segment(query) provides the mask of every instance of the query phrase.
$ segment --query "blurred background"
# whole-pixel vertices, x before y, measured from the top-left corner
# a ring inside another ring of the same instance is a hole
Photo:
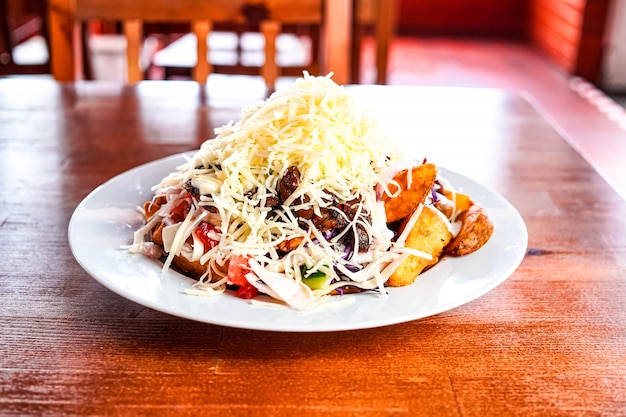
[[[424,85],[450,85],[530,89],[540,76],[560,77],[570,81],[574,88],[600,90],[623,107],[626,103],[626,0],[355,0],[353,48],[356,62],[352,69],[352,82]],[[50,76],[47,0],[0,0],[0,76]],[[215,25],[209,39],[210,58],[215,76],[233,75],[257,77],[264,58],[263,49],[264,41],[254,16],[263,9],[249,9],[250,20],[244,23]],[[186,24],[165,23],[145,25],[142,53],[142,68],[147,79],[189,79],[195,40]],[[125,40],[118,22],[92,21],[85,24],[84,79],[123,80],[125,63]],[[317,58],[319,28],[314,24],[283,26],[276,44],[276,59],[283,77],[294,77]],[[395,6],[392,37],[388,48],[384,79],[377,78],[375,24],[378,17],[372,4],[378,1]]]

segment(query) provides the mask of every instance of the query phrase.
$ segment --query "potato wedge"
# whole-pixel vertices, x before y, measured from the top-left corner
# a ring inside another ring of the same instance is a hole
[[[437,167],[433,164],[427,163],[416,167],[398,172],[393,178],[400,186],[400,194],[394,198],[384,193],[382,198],[384,205],[388,224],[410,216],[425,199],[435,182],[437,174]],[[398,189],[392,185],[389,190],[394,192]],[[412,174],[409,182],[409,172]]]
[[[166,197],[159,197],[152,201],[146,201],[143,206],[145,219],[148,220],[155,214],[158,212],[163,204],[166,204]]]
[[[494,228],[493,224],[487,215],[484,209],[476,204],[472,204],[467,211],[461,213],[457,220],[462,221],[462,226],[457,236],[453,238],[445,249],[445,253],[454,256],[465,256],[481,248],[489,239],[493,233]]]
[[[192,261],[181,255],[175,255],[172,261],[173,266],[180,272],[187,275],[191,276],[195,279],[199,279],[202,275],[206,273],[207,269],[207,265],[203,265],[198,261]]]
[[[172,265],[180,272],[188,275],[195,279],[199,279],[206,271],[207,267],[198,261],[192,261],[181,255],[175,255],[172,261]],[[164,223],[160,223],[154,230],[152,234],[152,241],[163,248],[163,239],[162,232],[165,225]]]
[[[394,287],[410,285],[422,271],[438,262],[440,256],[442,255],[444,247],[449,243],[452,236],[446,223],[434,209],[428,206],[424,206],[420,215],[409,233],[404,246],[406,247],[428,253],[432,256],[432,260],[427,259],[416,255],[411,255],[400,264],[385,284]]]

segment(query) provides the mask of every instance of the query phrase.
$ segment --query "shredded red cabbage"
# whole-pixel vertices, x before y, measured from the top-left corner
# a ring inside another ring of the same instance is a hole
[[[439,201],[439,197],[438,196],[434,184],[431,188],[431,194],[433,202],[436,203]]]

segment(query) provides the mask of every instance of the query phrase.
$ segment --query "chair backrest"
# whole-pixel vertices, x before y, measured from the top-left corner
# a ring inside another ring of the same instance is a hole
[[[260,71],[268,86],[273,86],[279,72],[275,59],[276,50],[275,41],[283,24],[294,23],[323,24],[323,12],[337,14],[335,10],[342,6],[344,10],[351,0],[335,0],[331,1],[315,0],[106,0],[48,0],[51,52],[51,72],[58,81],[74,81],[82,67],[80,27],[82,22],[97,20],[121,22],[127,42],[127,78],[129,83],[134,83],[144,78],[139,64],[142,41],[142,28],[144,23],[171,22],[190,22],[192,31],[197,39],[206,39],[214,24],[220,22],[238,23],[246,21],[250,7],[257,7],[263,12],[259,27],[265,38],[265,63]],[[339,82],[347,82],[349,62],[345,58],[349,51],[348,28],[329,28],[320,47],[324,55],[324,64],[320,71],[333,71],[340,76],[334,78]],[[204,84],[211,71],[206,42],[197,42],[197,62],[192,72],[192,79]]]
[[[164,0],[49,0],[49,13],[51,56],[51,72],[56,79],[62,81],[73,81],[82,67],[82,61],[80,43],[81,38],[80,33],[81,23],[96,20],[121,22],[127,42],[126,54],[127,58],[127,78],[130,83],[137,82],[143,78],[139,63],[142,40],[142,26],[144,22],[180,22],[191,23],[193,33],[200,39],[205,39],[211,28],[211,23],[215,21],[237,21],[240,17],[241,8],[245,0],[178,0],[174,1]],[[193,78],[200,82],[206,81],[210,68],[207,58],[206,42],[198,42],[197,53],[197,63],[193,72]]]

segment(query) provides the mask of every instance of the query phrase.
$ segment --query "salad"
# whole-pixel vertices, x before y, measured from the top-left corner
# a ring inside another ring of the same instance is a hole
[[[396,174],[425,164],[415,161],[403,161],[399,149],[381,130],[373,117],[358,106],[348,94],[328,76],[318,77],[306,74],[289,87],[273,94],[266,100],[242,109],[240,120],[216,129],[216,137],[203,143],[198,151],[184,164],[153,187],[154,197],[144,204],[145,225],[136,231],[131,251],[163,260],[163,270],[174,268],[198,280],[190,294],[215,295],[233,291],[236,296],[255,299],[260,293],[295,309],[304,309],[321,302],[328,296],[369,290],[383,292],[394,271],[410,257],[423,259],[433,264],[439,255],[406,245],[408,234],[426,205],[440,208],[443,201],[454,201],[455,197],[445,193],[441,179],[428,188],[428,192],[404,220],[389,222],[384,203],[402,193]],[[445,225],[448,241],[458,233],[457,210],[435,210]]]

